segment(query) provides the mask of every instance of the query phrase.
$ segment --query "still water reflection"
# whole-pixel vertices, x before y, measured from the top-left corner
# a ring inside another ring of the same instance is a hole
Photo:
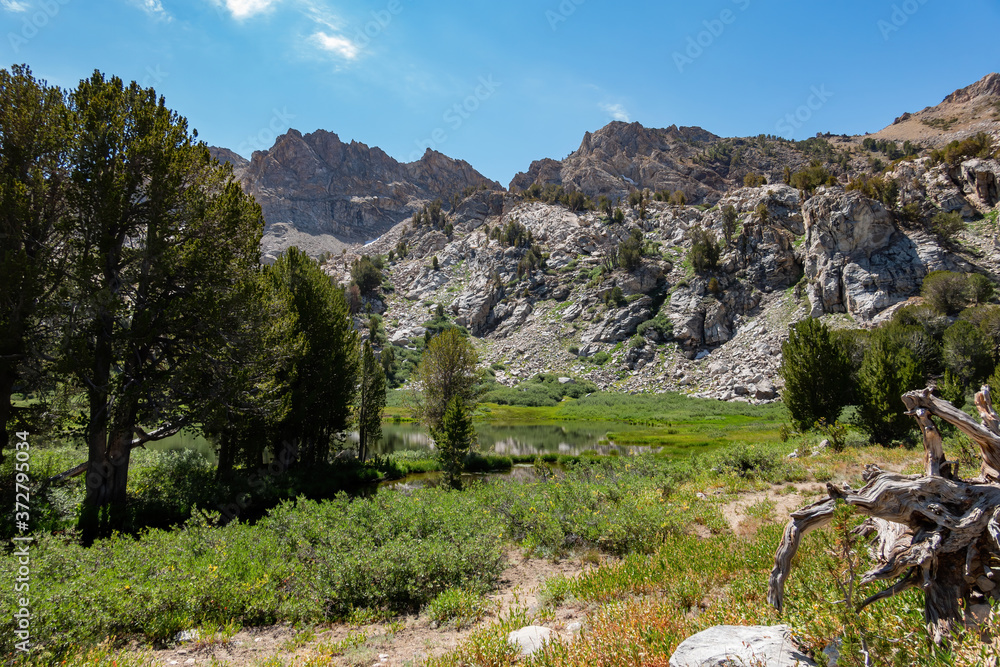
[[[571,422],[512,425],[476,424],[480,451],[508,455],[541,454],[578,454],[586,450],[595,450],[604,455],[617,447],[605,439],[609,431],[623,432],[640,428],[618,423],[605,423],[581,421]],[[425,428],[415,424],[394,424],[388,423],[383,425],[383,436],[373,452],[382,455],[405,450],[432,450],[432,444]],[[164,440],[147,444],[148,449],[159,451],[193,450],[202,454],[212,463],[216,462],[215,448],[211,442],[193,432],[182,432]],[[357,433],[348,437],[351,443],[357,443]]]

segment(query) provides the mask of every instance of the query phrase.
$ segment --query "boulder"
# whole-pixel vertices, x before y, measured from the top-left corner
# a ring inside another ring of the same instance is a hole
[[[859,192],[830,189],[808,200],[803,208],[806,228],[805,274],[809,281],[807,291],[812,307],[811,315],[816,316],[826,313],[845,312],[864,320],[870,320],[882,310],[908,298],[917,291],[927,271],[916,245],[908,236],[896,230],[890,213],[878,202],[868,199]]]
[[[815,662],[796,648],[787,625],[773,626],[715,626],[686,639],[679,645],[669,661],[670,667],[732,667],[736,665],[765,665],[772,667],[816,666]]]
[[[520,649],[520,654],[523,658],[529,656],[541,649],[550,639],[552,634],[552,630],[548,628],[540,626],[527,626],[515,631],[510,632],[508,636],[508,642],[514,645]]]

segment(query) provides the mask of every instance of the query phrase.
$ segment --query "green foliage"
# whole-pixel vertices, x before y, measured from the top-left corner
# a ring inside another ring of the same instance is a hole
[[[112,529],[124,510],[131,441],[139,426],[170,429],[214,414],[218,400],[236,395],[226,384],[226,366],[231,360],[229,335],[241,326],[247,289],[259,268],[261,211],[232,178],[232,171],[212,160],[207,149],[188,132],[186,120],[169,110],[155,92],[96,72],[68,96],[77,129],[69,146],[74,190],[68,197],[72,241],[59,248],[71,279],[60,298],[65,307],[60,370],[89,388],[88,461],[91,471],[110,470],[107,476],[93,475],[80,526],[89,538]]]
[[[641,230],[637,228],[633,228],[630,232],[629,236],[619,245],[618,256],[618,260],[621,267],[628,271],[633,271],[640,265],[642,258],[644,243],[644,238]]]
[[[446,484],[453,489],[461,489],[461,472],[463,471],[465,459],[477,442],[476,432],[472,425],[471,415],[466,403],[460,395],[454,395],[449,400],[439,429],[432,429],[431,433],[436,443],[437,455],[443,470]]]
[[[706,273],[717,269],[722,249],[716,238],[715,234],[699,225],[691,228],[687,233],[687,238],[691,241],[692,246],[688,253],[688,259],[697,273]]]
[[[470,411],[476,402],[475,385],[477,380],[476,369],[478,358],[470,342],[457,329],[451,328],[443,331],[432,339],[425,351],[417,369],[417,380],[423,385],[418,412],[426,425],[433,431],[442,430],[444,414],[455,397]]]
[[[179,631],[208,624],[268,625],[278,622],[319,622],[346,618],[355,609],[383,610],[392,613],[414,612],[451,587],[483,592],[495,583],[505,562],[501,545],[502,524],[473,497],[422,488],[412,496],[391,492],[353,501],[344,496],[322,503],[302,500],[282,505],[257,524],[232,523],[223,528],[211,528],[193,519],[185,529],[168,532],[151,530],[138,539],[119,537],[101,541],[88,550],[55,536],[41,536],[32,547],[33,609],[39,622],[32,630],[37,648],[54,662],[65,652],[110,637],[140,636],[151,642],[167,642]],[[5,620],[0,621],[3,652],[12,651],[15,597],[5,595],[0,602]],[[15,576],[18,559],[5,557],[0,563],[4,578]]]
[[[955,242],[959,233],[965,229],[965,223],[960,213],[956,211],[949,212],[939,211],[932,216],[930,222],[930,231],[933,233],[944,243],[951,244]]]
[[[857,190],[871,199],[879,201],[890,210],[895,209],[899,195],[899,186],[895,180],[881,175],[871,176],[862,174],[851,179],[846,187],[847,190]]]
[[[655,317],[640,324],[637,328],[637,334],[641,336],[645,336],[650,332],[655,333],[657,339],[662,342],[669,341],[673,336],[673,322],[662,309]]]
[[[995,285],[988,277],[982,274],[974,273],[967,275],[967,296],[972,305],[977,306],[988,302],[992,300],[995,294]]]
[[[441,199],[437,199],[430,204],[425,206],[417,213],[413,216],[413,223],[414,227],[427,226],[434,228],[444,228],[449,221],[447,214],[443,212],[443,203]]]
[[[434,272],[439,270],[439,261],[436,255],[435,255],[433,256],[432,257],[431,268]]]
[[[723,234],[726,244],[730,244],[734,237],[736,231],[738,220],[738,216],[736,208],[733,205],[729,204],[722,209],[723,223]]]
[[[56,288],[64,281],[57,255],[68,239],[64,215],[70,173],[68,157],[73,129],[62,91],[32,77],[29,67],[14,65],[10,71],[0,68],[0,284],[2,288],[0,299],[0,463],[16,416],[10,400],[16,385],[22,390],[40,388],[43,377],[42,355],[50,352],[46,312],[58,304]],[[34,434],[41,433],[39,428],[30,428]]]
[[[924,374],[918,363],[909,350],[895,342],[882,331],[876,331],[865,354],[857,379],[858,407],[857,416],[858,424],[868,435],[871,442],[888,445],[908,437],[914,428],[914,420],[905,414],[905,407],[900,397],[906,392],[920,388],[924,380]]]
[[[351,272],[351,279],[354,284],[358,285],[360,292],[364,295],[368,296],[373,295],[381,284],[382,280],[382,276],[381,267],[377,265],[382,263],[379,257],[377,262],[367,255],[363,255],[352,263]]]
[[[594,208],[593,204],[587,196],[577,191],[565,191],[562,185],[548,184],[544,186],[538,183],[534,183],[521,193],[527,200],[531,200],[564,205],[573,211],[587,210]]]
[[[623,292],[619,286],[615,285],[605,294],[604,299],[605,304],[609,307],[619,307],[624,306],[627,302]]]
[[[876,139],[872,137],[868,137],[863,140],[862,145],[864,149],[873,152],[881,152],[890,160],[894,161],[906,157],[912,157],[918,155],[920,150],[920,146],[908,140],[904,142],[902,149],[894,141],[883,139]]]
[[[830,179],[831,175],[825,167],[817,163],[813,163],[810,167],[792,174],[790,181],[791,185],[805,192],[807,196],[812,195],[818,187],[827,183]]]
[[[351,418],[350,408],[357,383],[359,358],[357,333],[353,330],[344,294],[335,287],[316,262],[293,246],[280,256],[265,272],[272,289],[284,299],[293,325],[289,338],[296,342],[289,359],[290,388],[287,415],[279,422],[274,442],[275,452],[280,441],[298,442],[300,460],[307,465],[325,461],[329,455],[331,441],[347,429]]]
[[[359,375],[360,381],[355,402],[356,420],[359,436],[358,457],[363,463],[367,458],[370,447],[381,439],[382,430],[381,425],[383,412],[386,402],[386,380],[384,368],[376,359],[370,341],[365,341],[363,348]]]
[[[976,135],[960,141],[956,140],[948,144],[945,148],[932,150],[931,155],[932,163],[945,163],[953,167],[968,159],[975,158],[982,158],[987,159],[996,156],[992,138],[983,131]]]
[[[762,480],[775,483],[784,481],[789,473],[789,466],[783,453],[777,449],[755,445],[740,443],[719,452],[715,459],[715,468],[721,472],[729,472],[743,478]]]
[[[484,600],[480,594],[457,588],[451,588],[437,595],[427,606],[427,612],[432,621],[442,624],[453,623],[456,629],[461,629],[472,625],[481,620],[488,610]]]
[[[491,232],[490,237],[500,241],[501,245],[507,247],[530,248],[534,243],[531,231],[516,218],[510,218],[506,224],[502,226],[499,225]]]
[[[817,319],[809,318],[791,326],[788,340],[782,344],[782,358],[779,372],[785,383],[782,398],[797,428],[804,431],[821,419],[829,423],[836,422],[842,410],[850,401],[850,366],[848,358],[843,349],[835,343],[827,326]]]
[[[926,276],[921,287],[921,293],[928,305],[942,315],[956,315],[969,304],[969,278],[967,274],[945,271],[933,271]]]
[[[766,178],[762,175],[752,172],[748,172],[744,178],[744,186],[749,187],[759,187],[766,184]]]
[[[946,330],[943,337],[943,357],[946,370],[953,374],[955,379],[961,386],[970,388],[980,385],[992,371],[994,366],[990,344],[980,330],[968,321],[959,320]]]
[[[555,406],[566,397],[577,399],[597,391],[598,387],[592,382],[588,380],[571,378],[570,382],[562,383],[558,381],[560,376],[553,374],[539,374],[531,379],[509,388],[497,385],[482,396],[482,402],[504,405],[512,405],[532,407],[545,406]]]

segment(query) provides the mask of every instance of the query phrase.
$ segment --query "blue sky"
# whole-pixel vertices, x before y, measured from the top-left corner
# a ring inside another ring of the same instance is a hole
[[[244,155],[270,147],[275,136],[291,126],[306,133],[321,128],[380,148],[401,161],[415,160],[428,146],[469,163],[503,185],[537,158],[563,158],[578,147],[584,132],[597,130],[613,119],[636,121],[650,127],[697,125],[725,137],[773,133],[801,140],[821,131],[852,134],[878,130],[904,111],[916,111],[1000,68],[996,37],[1000,22],[1000,4],[993,0],[842,0],[838,2],[768,2],[764,0],[673,1],[612,3],[605,0],[510,0],[504,2],[405,0],[0,0],[0,67],[23,62],[50,83],[70,88],[95,69],[155,87],[209,144],[229,147]]]

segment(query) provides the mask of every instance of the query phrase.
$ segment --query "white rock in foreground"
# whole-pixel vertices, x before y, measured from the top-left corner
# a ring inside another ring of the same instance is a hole
[[[520,648],[521,656],[528,656],[541,649],[549,640],[552,633],[551,629],[540,626],[528,626],[511,632],[508,637],[508,642]]]
[[[671,657],[669,663],[671,667],[730,667],[736,665],[764,665],[772,667],[816,666],[815,662],[799,651],[792,640],[789,626],[780,625],[776,626],[715,626],[690,637],[681,643]]]

